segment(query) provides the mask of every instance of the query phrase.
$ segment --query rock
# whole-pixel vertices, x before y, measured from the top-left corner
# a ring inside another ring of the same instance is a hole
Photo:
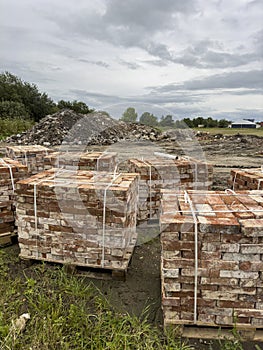
[[[81,115],[69,110],[64,110],[52,115],[48,115],[26,132],[12,136],[6,139],[6,143],[31,144],[35,144],[49,146],[54,146],[62,144],[95,145],[109,145],[117,142],[121,140],[146,140],[157,141],[170,136],[167,133],[164,137],[160,130],[144,125],[138,124],[126,123],[113,119],[105,112],[95,112],[85,115]]]

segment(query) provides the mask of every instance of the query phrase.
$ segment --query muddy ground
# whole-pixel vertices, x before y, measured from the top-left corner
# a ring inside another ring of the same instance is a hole
[[[140,316],[145,313],[151,323],[162,325],[160,277],[160,244],[159,237],[156,237],[146,243],[136,247],[128,270],[126,281],[119,281],[108,278],[104,279],[97,279],[87,277],[87,283],[91,279],[99,289],[110,301],[118,310]],[[184,139],[179,142],[173,141],[163,141],[149,146],[152,151],[152,146],[158,151],[162,151],[174,154],[183,154],[192,156],[196,156],[200,159],[205,159],[214,165],[214,178],[213,189],[224,189],[228,188],[227,181],[230,173],[230,169],[239,167],[248,168],[259,167],[263,162],[263,138],[244,136],[237,136],[229,138],[214,137],[195,139]],[[139,154],[142,156],[147,154],[146,148],[142,144],[130,146],[126,144],[118,144],[113,146],[107,147],[108,150],[122,150],[122,154],[135,156]],[[190,342],[195,345],[195,349],[209,350],[220,349],[216,342],[209,340],[196,339]],[[255,349],[255,343],[250,342],[243,345],[245,350]],[[258,343],[259,349],[263,349],[263,343]]]

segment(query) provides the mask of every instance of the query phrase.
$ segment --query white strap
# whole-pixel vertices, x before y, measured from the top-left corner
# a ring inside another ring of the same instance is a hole
[[[198,277],[198,223],[193,206],[193,204],[187,191],[184,191],[184,196],[185,200],[189,203],[190,208],[194,222],[195,234],[195,262],[194,281],[194,323],[198,322],[197,321],[197,305]]]
[[[237,172],[235,172],[235,174],[233,182],[233,187],[232,185],[233,192],[235,189],[235,185],[237,174]]]
[[[146,166],[150,167],[149,168],[149,178],[150,176],[149,183],[149,189],[150,205],[150,220],[152,217],[152,168],[151,170],[152,166],[152,165],[143,160],[143,156],[141,160]]]

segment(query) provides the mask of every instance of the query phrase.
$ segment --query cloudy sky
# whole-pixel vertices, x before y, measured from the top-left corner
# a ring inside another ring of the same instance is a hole
[[[153,111],[157,116],[173,114],[175,120],[185,117],[208,116],[231,119],[253,118],[263,121],[263,0],[86,0],[71,1],[66,0],[0,0],[0,71],[9,71],[27,81],[35,83],[53,99],[81,100],[94,108],[108,111],[117,119],[127,107],[134,106],[139,114],[145,111]]]

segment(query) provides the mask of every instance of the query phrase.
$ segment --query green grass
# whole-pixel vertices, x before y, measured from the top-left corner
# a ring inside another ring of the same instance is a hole
[[[21,263],[18,257],[16,246],[0,249],[0,350],[79,350],[83,349],[100,350],[189,350],[200,349],[189,345],[181,339],[176,328],[168,328],[164,331],[147,321],[147,308],[140,317],[132,316],[127,313],[121,313],[114,309],[103,295],[88,279],[67,273],[64,267],[42,263],[36,263],[28,267]],[[217,350],[244,350],[235,326],[230,334],[234,336],[233,340],[220,340],[212,342]],[[30,318],[27,322],[23,331],[19,331],[13,324],[22,313],[30,313]],[[256,344],[254,349],[258,349]]]
[[[0,350],[28,349],[39,350],[64,350],[85,349],[104,350],[111,349],[116,350],[125,349],[190,350],[189,346],[185,345],[176,334],[176,330],[168,330],[164,333],[147,321],[147,313],[141,317],[135,317],[115,311],[105,298],[95,286],[84,279],[73,275],[68,275],[63,268],[44,264],[35,264],[31,267],[25,269],[23,274],[19,269],[19,262],[17,257],[6,253],[5,249],[0,251]],[[25,331],[19,332],[12,324],[22,313],[29,313],[31,317],[26,324]],[[13,272],[15,265],[20,273]]]
[[[0,140],[5,138],[14,134],[17,134],[27,130],[30,128],[34,125],[33,121],[29,119],[11,118],[0,118]]]
[[[206,132],[208,132],[212,134],[234,135],[236,134],[249,135],[255,135],[263,137],[263,128],[254,129],[246,128],[239,129],[233,128],[194,128],[195,131]]]

